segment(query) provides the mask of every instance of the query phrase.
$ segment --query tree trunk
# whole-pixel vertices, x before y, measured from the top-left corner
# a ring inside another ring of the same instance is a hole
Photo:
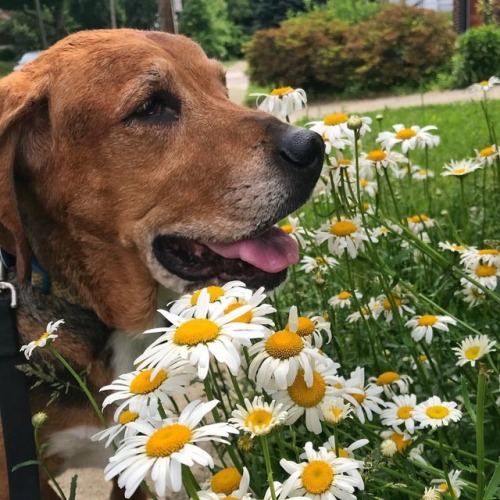
[[[175,15],[172,0],[158,0],[159,13],[160,21],[160,26],[161,30],[166,32],[173,33],[177,33],[177,29]]]

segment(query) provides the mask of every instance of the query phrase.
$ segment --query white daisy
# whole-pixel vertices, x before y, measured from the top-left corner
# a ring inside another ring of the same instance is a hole
[[[449,482],[456,498],[460,498],[461,494],[461,488],[465,487],[465,482],[459,479],[461,471],[457,470],[453,470],[448,473]],[[446,479],[441,478],[431,480],[431,484],[435,484],[437,491],[444,494],[448,494],[448,485]]]
[[[329,269],[339,264],[338,260],[333,257],[325,255],[315,257],[305,256],[301,259],[302,266],[299,268],[307,273],[320,271],[325,273]]]
[[[313,370],[312,366],[315,360],[321,361],[321,355],[311,345],[308,341],[296,333],[285,330],[274,332],[269,332],[263,340],[250,347],[249,352],[251,356],[256,355],[249,367],[249,377],[256,382],[256,389],[259,393],[263,389],[271,387],[275,384],[277,389],[286,389],[295,379],[299,369],[304,369],[306,385],[311,388],[313,381]]]
[[[115,412],[115,420],[118,420],[120,414],[126,409],[139,414],[141,418],[156,416],[159,402],[167,409],[173,409],[172,398],[173,393],[185,394],[185,388],[190,385],[195,376],[195,370],[184,360],[176,360],[166,365],[155,374],[152,369],[138,370],[121,375],[109,385],[102,387],[100,391],[114,391],[103,400],[103,408],[122,400]]]
[[[470,270],[474,270],[478,265],[482,264],[486,264],[492,266],[500,267],[500,250],[493,248],[486,248],[478,249],[474,247],[470,247],[465,249],[461,254],[460,258],[460,262],[466,269]]]
[[[63,319],[57,321],[48,323],[45,332],[37,339],[21,347],[19,351],[23,352],[28,360],[31,356],[34,349],[39,347],[43,347],[50,343],[58,337],[54,332],[58,329],[60,325],[64,323]]]
[[[249,485],[250,479],[247,467],[243,467],[243,476],[235,467],[233,467],[223,469],[214,475],[210,483],[210,489],[205,491],[199,491],[198,496],[200,500],[216,500],[223,499],[227,500],[230,498],[234,500],[253,500],[252,494],[249,491]]]
[[[450,176],[461,177],[471,173],[483,167],[476,159],[471,158],[467,158],[458,161],[452,160],[447,164],[443,166],[444,171],[441,174],[441,176]]]
[[[212,355],[219,362],[225,364],[233,375],[237,375],[240,365],[239,347],[244,346],[250,346],[252,339],[261,339],[267,330],[263,325],[240,322],[235,322],[235,320],[253,309],[251,305],[244,305],[226,314],[225,310],[227,306],[225,302],[218,303],[215,307],[209,308],[209,293],[203,288],[197,301],[192,317],[186,318],[164,310],[158,310],[173,326],[157,328],[146,331],[145,333],[157,333],[164,332],[157,340],[152,343],[136,361],[140,368],[154,368],[154,373],[166,365],[170,360],[178,358],[187,360],[193,365],[197,367],[199,378],[203,380],[207,375]]]
[[[298,316],[297,306],[291,306],[289,313],[288,322],[285,327],[286,330],[296,333],[300,336],[307,339],[312,345],[318,348],[321,348],[323,342],[322,331],[326,334],[329,343],[332,338],[330,323],[321,316],[314,316],[310,317]]]
[[[425,488],[423,496],[422,495],[421,500],[440,500],[442,499],[441,495],[437,489],[433,487],[428,487],[430,488]]]
[[[351,301],[355,296],[359,301],[362,297],[362,295],[359,291],[355,290],[353,292],[345,290],[342,290],[337,294],[333,296],[328,299],[328,304],[333,308],[351,308]]]
[[[393,371],[387,371],[376,377],[372,377],[367,381],[383,388],[385,394],[388,398],[392,398],[396,394],[395,391],[396,387],[399,390],[400,394],[406,394],[409,390],[409,385],[413,383],[413,379],[407,375],[401,375]]]
[[[408,305],[408,298],[403,295],[400,291],[395,289],[392,293],[390,297],[386,295],[382,294],[377,298],[378,302],[382,305],[382,312],[385,318],[385,321],[388,323],[392,322],[394,317],[394,309],[396,309],[401,317],[404,317],[405,314],[415,314],[415,310]]]
[[[357,217],[350,219],[342,217],[338,219],[335,218],[329,223],[321,225],[320,229],[316,233],[316,237],[319,244],[327,241],[329,251],[338,256],[342,256],[345,252],[353,259],[357,257],[358,251],[362,251],[364,247],[364,242],[369,240],[368,231],[362,225],[361,218]],[[373,235],[371,239],[373,243],[378,241]]]
[[[325,421],[331,424],[338,424],[344,420],[349,417],[352,412],[352,406],[350,403],[346,403],[342,398],[338,397],[330,398],[324,402],[321,408],[323,415]]]
[[[410,231],[418,235],[426,230],[435,226],[435,220],[431,218],[424,214],[415,214],[417,215],[410,216],[406,218],[406,222]]]
[[[376,169],[380,175],[384,175],[388,167],[394,172],[399,171],[399,164],[403,164],[408,163],[408,159],[402,154],[388,149],[386,150],[378,149],[370,151],[367,153],[361,153],[359,161],[360,167],[365,174],[368,168],[371,170]]]
[[[467,279],[462,282],[463,289],[458,293],[463,295],[463,299],[469,306],[469,308],[472,308],[482,304],[486,301],[487,297],[484,291],[471,284]]]
[[[473,84],[467,88],[470,90],[475,91],[481,91],[484,93],[488,92],[494,86],[500,84],[500,78],[499,78],[495,76],[491,76],[488,80],[484,80],[478,83]]]
[[[274,328],[274,322],[269,316],[276,312],[275,308],[268,304],[262,302],[266,299],[266,295],[264,292],[264,287],[261,287],[253,293],[248,288],[244,298],[230,299],[225,302],[227,304],[224,310],[224,314],[228,314],[238,309],[242,311],[241,315],[232,320],[233,323],[243,323],[261,325],[266,325],[266,327]],[[251,307],[245,313],[243,307],[243,306]]]
[[[373,228],[372,233],[374,236],[378,238],[382,236],[387,236],[390,234],[395,235],[393,234],[398,234],[398,235],[402,234],[403,230],[399,225],[390,223],[386,225],[383,225]]]
[[[493,164],[500,156],[500,152],[497,146],[494,144],[488,147],[487,147],[480,150],[476,150],[476,157],[479,162],[484,166],[488,165],[489,166],[493,165]]]
[[[439,397],[433,395],[432,397],[416,406],[413,412],[413,418],[415,421],[420,423],[420,428],[432,427],[433,429],[439,427],[448,425],[451,421],[456,422],[460,420],[462,416],[462,412],[457,409],[457,403],[453,402],[442,402]]]
[[[362,478],[348,473],[360,468],[359,463],[349,458],[339,458],[333,453],[322,447],[315,451],[311,442],[307,442],[305,446],[306,462],[298,463],[282,459],[279,464],[290,476],[277,491],[280,500],[287,498],[311,498],[316,500],[329,499],[356,500],[355,489],[364,490],[364,484]]]
[[[269,93],[253,93],[249,95],[257,98],[257,105],[258,109],[272,114],[284,120],[294,112],[299,111],[307,106],[307,97],[305,91],[299,88],[295,89],[289,86],[276,88]]]
[[[366,319],[372,318],[377,319],[380,315],[384,309],[382,303],[378,300],[372,297],[367,305],[362,306],[360,310],[348,315],[346,319],[350,323],[358,321],[363,317]]]
[[[459,347],[452,348],[459,359],[455,365],[462,366],[469,362],[473,367],[477,361],[491,352],[495,350],[496,342],[492,340],[486,335],[480,335],[476,336],[469,336],[462,341]]]
[[[386,430],[381,432],[381,437],[385,440],[389,440],[393,441],[396,446],[397,453],[404,453],[407,447],[411,445],[413,441],[411,437],[407,433],[402,432],[397,428],[393,430]]]
[[[364,178],[360,178],[359,181],[360,191],[361,193],[365,193],[370,197],[375,198],[377,194],[378,190],[378,187],[377,182],[371,181]]]
[[[357,461],[359,465],[361,471],[364,467],[364,460],[356,460],[354,454],[354,451],[368,444],[370,440],[366,439],[360,439],[355,441],[350,445],[346,447],[338,447],[338,455],[336,449],[336,443],[335,436],[331,436],[326,442],[322,444],[322,447],[333,453],[337,456],[343,458],[348,458],[353,459]],[[305,454],[301,454],[299,458],[305,458]]]
[[[231,433],[237,433],[236,429],[225,423],[216,423],[197,427],[201,420],[217,405],[218,401],[212,401],[205,403],[198,401],[192,401],[183,410],[178,418],[169,418],[155,424],[144,422],[135,422],[129,425],[136,427],[139,434],[123,441],[105,469],[105,479],[110,480],[118,475],[118,486],[125,489],[125,495],[128,499],[136,490],[144,479],[149,475],[154,484],[156,492],[159,496],[165,496],[167,491],[179,492],[182,487],[182,466],[192,467],[196,463],[203,466],[214,467],[214,462],[210,454],[196,445],[197,442],[213,441],[229,444],[227,439]]]
[[[381,442],[380,446],[381,452],[383,456],[391,458],[397,453],[397,447],[396,443],[392,440],[391,439],[387,439]]]
[[[424,169],[417,165],[413,165],[411,168],[412,172],[412,178],[418,180],[424,180],[429,179],[435,177],[435,175],[433,171],[432,170]]]
[[[376,142],[381,143],[382,147],[386,149],[391,149],[396,144],[401,144],[401,149],[404,154],[409,150],[431,148],[438,146],[440,142],[440,137],[436,135],[431,134],[430,131],[437,130],[437,127],[432,125],[426,126],[422,128],[416,125],[407,128],[402,124],[393,125],[394,132],[383,132],[379,133]]]
[[[443,242],[439,242],[438,244],[439,248],[443,250],[447,250],[452,252],[461,254],[463,252],[467,250],[467,246],[454,243],[451,243],[447,241]]]
[[[236,409],[231,412],[232,417],[227,420],[240,430],[251,434],[251,437],[268,434],[275,427],[284,423],[288,415],[287,411],[283,410],[284,405],[274,400],[270,404],[264,401],[264,396],[255,396],[251,403],[249,399],[245,398],[245,408],[238,404],[236,405]]]
[[[456,320],[448,316],[440,315],[424,314],[426,315],[417,315],[405,323],[405,326],[411,329],[411,335],[413,339],[418,342],[424,337],[427,344],[431,344],[433,336],[434,329],[441,331],[448,332],[449,330],[448,325],[457,325]]]
[[[279,227],[288,234],[295,239],[301,248],[305,248],[308,244],[303,236],[307,234],[305,228],[300,225],[300,221],[298,217],[294,217],[290,214],[287,219],[289,221]]]
[[[319,363],[316,364],[313,371],[313,382],[311,386],[307,386],[304,379],[304,370],[299,369],[297,374],[291,385],[285,390],[269,391],[273,396],[277,402],[282,404],[287,413],[286,424],[291,425],[297,421],[299,417],[305,414],[305,424],[307,429],[311,432],[318,434],[322,432],[321,422],[325,420],[321,406],[334,397],[335,389],[333,386],[337,369],[340,365],[333,362],[327,365]]]
[[[405,394],[403,395],[393,396],[391,401],[385,403],[386,408],[381,412],[380,416],[382,425],[391,426],[393,429],[401,425],[405,426],[406,430],[409,434],[413,434],[415,429],[415,422],[412,417],[413,411],[417,404],[417,399],[415,394]]]
[[[499,276],[500,278],[500,265],[492,264],[479,264],[472,269],[466,269],[467,274],[473,279],[478,282],[485,287],[491,290],[496,290]],[[464,287],[471,285],[470,281],[466,278],[461,278],[460,281],[461,285]]]

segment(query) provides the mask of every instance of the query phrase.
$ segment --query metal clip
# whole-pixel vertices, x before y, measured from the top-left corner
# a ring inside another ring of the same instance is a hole
[[[17,306],[17,293],[15,287],[11,284],[7,282],[0,282],[0,291],[9,289],[11,292],[11,308],[16,308]]]

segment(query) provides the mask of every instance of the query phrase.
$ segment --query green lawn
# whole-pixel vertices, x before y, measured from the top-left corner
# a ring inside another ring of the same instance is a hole
[[[7,75],[7,74],[11,72],[15,64],[15,62],[0,61],[0,78]]]

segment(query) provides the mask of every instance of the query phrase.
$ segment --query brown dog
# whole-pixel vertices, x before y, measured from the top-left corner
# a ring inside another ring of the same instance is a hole
[[[223,68],[218,62],[208,59],[198,45],[182,36],[130,30],[105,30],[73,34],[44,52],[37,60],[0,81],[0,246],[17,257],[17,284],[21,286],[18,325],[22,345],[38,338],[49,321],[65,318],[56,347],[79,372],[86,371],[87,384],[95,393],[119,374],[133,369],[131,362],[138,353],[131,336],[152,325],[160,287],[178,293],[237,278],[252,286],[276,287],[286,276],[286,266],[297,259],[296,249],[289,239],[271,226],[305,202],[317,181],[323,161],[323,142],[318,134],[283,123],[264,113],[239,107],[228,100]],[[82,393],[72,386],[46,408],[52,388],[44,383],[31,393],[33,411],[45,410],[50,417],[43,429],[48,464],[56,475],[72,464],[82,464],[88,441],[98,422]],[[33,254],[54,283],[49,294],[42,294],[27,281]],[[43,349],[36,349],[30,362],[52,369],[60,381],[72,379]],[[7,499],[5,461],[0,459],[0,499]],[[44,498],[58,498],[44,479],[42,486]],[[114,487],[112,498],[121,498],[121,492]]]

